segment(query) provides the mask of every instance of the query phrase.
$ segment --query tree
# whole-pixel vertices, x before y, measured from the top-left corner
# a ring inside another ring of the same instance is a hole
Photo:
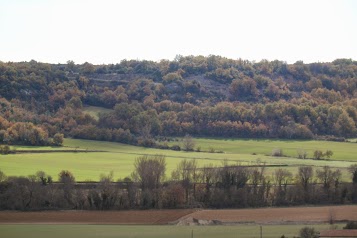
[[[56,133],[53,137],[53,144],[57,146],[62,146],[64,141],[64,135],[60,133]]]
[[[315,150],[313,155],[315,160],[320,160],[323,156],[323,152],[319,150]]]
[[[280,169],[282,168],[275,170],[273,177],[277,189],[276,192],[276,204],[279,205],[284,203],[285,202],[285,198],[287,191],[287,186],[292,179],[292,173],[289,171],[285,169]]]
[[[303,227],[299,232],[299,237],[302,238],[318,238],[319,236],[319,234],[314,228],[310,227]]]
[[[36,171],[36,176],[40,181],[42,185],[46,185],[52,183],[52,177],[48,175],[43,171],[38,171],[37,173]]]
[[[5,155],[10,153],[11,151],[11,150],[10,146],[6,145],[0,145],[0,154],[1,154]]]
[[[330,150],[328,150],[324,153],[324,157],[330,158],[333,154],[334,153]]]
[[[75,178],[73,174],[70,171],[66,170],[62,170],[59,174],[59,179],[58,179],[60,183],[65,183],[63,184],[69,183],[73,183],[75,182]]]
[[[298,149],[297,152],[299,160],[300,159],[306,159],[308,154],[307,151],[306,151],[302,149]]]
[[[345,227],[342,228],[345,229],[357,229],[357,222],[355,221],[350,221],[348,222],[347,223]]]
[[[187,134],[186,135],[183,139],[182,144],[183,145],[182,148],[186,151],[193,151],[196,143],[195,142],[191,136]]]
[[[4,172],[0,170],[0,182],[2,182],[6,180],[6,176]]]
[[[323,182],[323,187],[326,192],[328,195],[329,196],[330,191],[333,186],[336,188],[338,187],[341,177],[341,171],[338,169],[334,171],[328,166],[324,166],[321,170],[319,169],[316,171],[317,175],[317,177],[322,184]]]
[[[323,159],[326,158],[330,158],[333,154],[334,153],[330,150],[326,150],[326,152],[325,153],[320,150],[315,150],[314,153],[314,159],[317,160]]]
[[[183,79],[181,75],[180,74],[175,72],[176,73],[169,73],[163,77],[163,81],[165,84],[176,83],[181,83]]]
[[[356,125],[354,120],[349,116],[347,112],[343,111],[343,113],[339,115],[338,119],[334,125],[334,128],[337,134],[343,136],[351,136],[355,135],[356,129]]]
[[[46,131],[40,127],[36,126],[32,123],[28,122],[17,122],[14,124],[6,130],[6,132],[4,136],[4,141],[11,144],[37,145],[46,145],[48,142],[48,135]]]
[[[135,159],[134,166],[135,170],[132,174],[133,180],[140,183],[142,191],[148,189],[150,190],[159,188],[165,176],[166,168],[166,163],[165,156],[161,155],[155,155],[151,156],[145,155]]]
[[[313,170],[311,166],[301,166],[300,168],[299,166],[298,173],[296,179],[297,183],[303,190],[303,195],[305,202],[308,202],[311,195],[310,192],[310,184],[312,183],[313,175],[314,175]]]
[[[161,203],[161,186],[164,179],[165,178],[166,166],[165,156],[161,155],[157,155],[149,156],[146,155],[136,158],[134,164],[135,169],[132,175],[133,180],[140,184],[141,191],[141,206],[144,208],[159,208]]]
[[[272,150],[272,156],[280,157],[283,156],[283,150],[279,148],[276,148]]]
[[[74,187],[75,179],[74,175],[69,171],[67,170],[62,170],[59,174],[59,182],[63,184],[62,185],[61,187],[63,191],[64,200],[65,204],[63,206],[65,207],[72,206],[74,201],[73,200],[73,191]]]
[[[173,180],[179,181],[183,184],[182,185],[185,190],[185,196],[187,205],[189,202],[189,190],[191,187],[193,182],[194,185],[196,181],[197,183],[198,176],[197,165],[197,161],[195,160],[191,160],[183,159],[177,166],[176,170],[173,171],[171,176]],[[194,188],[194,197],[195,195],[195,186]]]
[[[349,168],[349,172],[351,173],[352,179],[353,184],[356,184],[357,186],[357,164],[353,164],[355,165],[351,165]]]
[[[258,95],[258,91],[256,87],[257,85],[254,79],[247,77],[242,78],[244,79],[237,79],[233,80],[229,88],[231,94],[234,99],[243,99],[241,100],[247,99],[254,100],[257,95]]]
[[[112,170],[108,175],[104,174],[100,174],[100,181],[98,185],[97,184],[97,188],[99,191],[101,200],[101,204],[100,209],[104,209],[105,210],[113,208],[118,198],[118,188],[111,183],[113,183],[114,175]]]

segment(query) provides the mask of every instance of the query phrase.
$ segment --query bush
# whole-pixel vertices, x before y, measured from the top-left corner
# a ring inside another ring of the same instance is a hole
[[[138,140],[138,144],[139,146],[148,147],[153,147],[157,144],[156,143],[153,139],[145,138],[139,138]]]
[[[215,149],[214,148],[210,146],[208,149],[209,153],[215,153]]]
[[[342,228],[344,229],[357,229],[357,221],[349,221],[346,225],[346,226]]]
[[[281,157],[283,156],[283,153],[282,149],[278,148],[274,148],[276,149],[273,149],[272,154],[272,156]]]
[[[10,147],[7,145],[0,145],[0,154],[1,154],[5,155],[10,153],[11,151]]]
[[[181,149],[182,148],[178,145],[175,145],[171,146],[171,149],[176,151],[180,151]]]
[[[53,137],[53,144],[56,146],[62,146],[64,141],[64,135],[60,133],[56,133]]]
[[[302,149],[298,149],[297,152],[299,160],[300,159],[307,159],[307,155],[308,155],[307,151],[306,151]]]
[[[299,234],[300,238],[318,238],[319,236],[318,232],[315,229],[311,227],[304,227],[300,230]]]
[[[333,154],[334,153],[330,150],[326,150],[326,152],[325,153],[319,150],[315,150],[313,155],[315,160],[318,160],[326,158],[330,158]]]

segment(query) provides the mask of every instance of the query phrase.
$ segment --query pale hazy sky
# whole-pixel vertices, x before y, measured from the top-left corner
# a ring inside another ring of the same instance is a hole
[[[145,59],[149,60],[172,59],[177,55],[219,55],[234,59],[240,58],[258,61],[262,59],[272,60],[277,59],[293,63],[298,60],[306,62],[322,62],[331,61],[337,58],[351,58],[357,61],[357,1],[351,0],[273,0],[252,1],[204,0],[100,0],[96,1],[80,0],[0,0],[0,61],[28,61],[32,59],[43,62],[60,63],[72,60],[78,63],[90,62],[95,64],[110,63],[118,63],[123,59]]]

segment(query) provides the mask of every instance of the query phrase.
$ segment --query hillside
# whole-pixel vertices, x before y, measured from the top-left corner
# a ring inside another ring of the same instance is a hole
[[[47,64],[34,61],[17,63],[9,62],[0,62],[0,141],[15,144],[43,145],[60,143],[60,135],[53,139],[55,134],[61,133],[68,137],[122,142],[147,146],[155,145],[155,139],[183,135],[250,138],[323,139],[343,140],[343,138],[356,137],[357,109],[357,61],[346,59],[339,59],[329,63],[319,63],[305,64],[301,62],[290,64],[280,61],[270,61],[252,62],[240,59],[234,60],[212,55],[208,57],[198,56],[178,56],[172,61],[163,60],[159,62],[126,60],[114,65],[94,65],[87,63],[79,65],[70,60],[65,64]],[[91,114],[83,110],[83,104],[97,111]],[[107,113],[98,114],[99,110]]]

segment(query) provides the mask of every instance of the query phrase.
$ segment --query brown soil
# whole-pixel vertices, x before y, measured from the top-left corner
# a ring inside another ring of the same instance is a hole
[[[21,223],[25,224],[29,223],[50,224],[149,224],[166,224],[177,220],[181,217],[193,212],[195,210],[184,209],[180,210],[150,210],[128,211],[52,211],[30,212],[24,212],[2,211],[0,213],[0,224],[9,223],[7,224],[16,223]]]
[[[218,220],[224,223],[257,223],[276,224],[299,223],[316,223],[329,222],[331,217],[333,221],[357,220],[357,205],[351,205],[347,206],[336,206],[314,207],[302,207],[280,208],[271,208],[249,209],[221,210],[203,210],[192,213],[183,217],[179,220],[190,218],[190,217],[201,220]]]
[[[32,223],[47,224],[145,224],[149,225],[154,224],[173,224],[178,220],[183,220],[191,218],[202,220],[213,220],[223,222],[223,224],[232,223],[249,223],[272,224],[285,224],[294,223],[298,224],[311,223],[327,223],[331,218],[336,222],[350,220],[357,220],[357,206],[350,205],[346,206],[305,207],[277,208],[241,209],[213,210],[203,210],[197,211],[188,209],[176,210],[150,210],[128,211],[56,211],[26,212],[0,211],[0,224],[22,223],[25,224]]]

